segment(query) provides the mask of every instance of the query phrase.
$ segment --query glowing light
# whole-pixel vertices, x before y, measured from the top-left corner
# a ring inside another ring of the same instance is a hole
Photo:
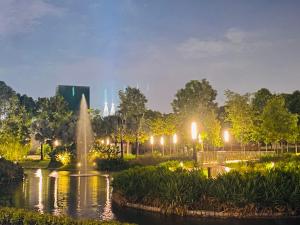
[[[39,212],[43,212],[44,207],[43,203],[42,188],[43,187],[42,184],[42,171],[43,170],[39,169],[35,172],[35,176],[39,178],[38,189],[38,204],[35,206],[38,208]]]
[[[197,138],[197,126],[196,122],[192,122],[191,127],[192,140],[196,140]]]
[[[223,134],[223,138],[225,142],[229,142],[230,140],[230,136],[228,130],[225,130]]]
[[[266,164],[266,169],[268,169],[269,170],[274,168],[275,164],[274,162],[271,162]]]
[[[164,137],[161,137],[160,139],[160,143],[163,147],[164,143]]]
[[[52,177],[57,178],[58,176],[58,172],[54,170],[55,171],[52,171],[49,175],[49,177]]]
[[[184,165],[182,161],[181,161],[179,165],[181,166],[179,167],[183,167]]]
[[[60,141],[59,140],[55,140],[53,143],[54,147],[56,147],[60,145]]]
[[[81,163],[79,161],[77,164],[78,169],[79,168],[81,167]]]
[[[154,143],[154,137],[152,135],[150,138],[150,144],[153,145]]]
[[[174,134],[173,137],[173,144],[177,144],[178,138],[177,139],[177,134]]]
[[[224,169],[226,172],[230,172],[231,170],[232,169],[228,167],[224,167]]]
[[[106,143],[106,145],[110,145],[110,140],[111,139],[107,138]]]
[[[201,134],[199,134],[198,137],[199,143],[202,144],[203,142],[203,140]]]
[[[106,142],[103,140],[101,140],[101,144],[104,144]]]

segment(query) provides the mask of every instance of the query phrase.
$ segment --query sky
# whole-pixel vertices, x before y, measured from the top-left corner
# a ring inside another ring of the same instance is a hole
[[[189,80],[206,78],[218,92],[217,100],[221,105],[225,101],[224,90],[229,89],[240,93],[253,92],[263,87],[269,88],[273,92],[292,92],[300,87],[300,1],[294,0],[134,0],[0,0],[0,80],[4,81],[18,92],[35,98],[55,95],[55,87],[60,84],[77,85],[87,85],[91,87],[91,107],[103,109],[106,88],[108,101],[118,103],[117,92],[128,85],[140,88],[148,99],[148,108],[168,112],[172,111],[171,104],[178,89],[182,88]]]

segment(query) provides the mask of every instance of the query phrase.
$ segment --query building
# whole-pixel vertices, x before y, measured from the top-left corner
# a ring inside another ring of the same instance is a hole
[[[79,109],[82,96],[83,93],[85,96],[88,107],[89,109],[90,107],[90,87],[86,86],[78,86],[62,85],[58,85],[56,89],[56,93],[57,95],[61,95],[65,100],[68,103],[70,110],[75,111],[76,111]]]

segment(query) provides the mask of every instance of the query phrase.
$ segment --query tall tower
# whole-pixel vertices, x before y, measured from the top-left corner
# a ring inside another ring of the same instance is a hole
[[[115,115],[115,104],[112,102],[111,108],[110,115]]]
[[[109,112],[107,98],[107,90],[106,89],[104,90],[105,98],[104,109],[103,113],[103,117],[105,117],[109,116]]]

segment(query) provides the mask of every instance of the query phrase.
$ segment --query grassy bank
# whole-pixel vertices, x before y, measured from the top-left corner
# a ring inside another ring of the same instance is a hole
[[[41,168],[43,169],[48,168],[48,167],[50,160],[24,160],[26,161],[22,161],[19,163],[23,168],[28,169],[36,169]]]
[[[20,209],[12,208],[0,207],[0,224],[11,225],[124,225],[128,224],[129,225],[128,223],[122,223],[115,221],[106,221],[86,220],[76,220],[66,216],[55,216],[48,214],[41,214],[37,212]]]
[[[128,202],[147,205],[161,208],[163,212],[167,213],[186,214],[187,210],[208,210],[218,212],[238,212],[242,215],[253,215],[259,213],[263,213],[271,215],[275,213],[282,213],[288,215],[300,215],[300,174],[297,167],[272,168],[261,171],[249,169],[241,172],[234,170],[219,176],[215,179],[208,179],[202,171],[197,170],[189,171],[181,168],[171,169],[166,166],[150,166],[148,167],[133,168],[122,172],[116,175],[113,181],[113,187],[114,193],[125,198]]]
[[[10,161],[3,159],[5,158],[0,158],[0,185],[6,184],[9,183],[18,182],[22,180],[24,175],[23,170],[21,166]]]

